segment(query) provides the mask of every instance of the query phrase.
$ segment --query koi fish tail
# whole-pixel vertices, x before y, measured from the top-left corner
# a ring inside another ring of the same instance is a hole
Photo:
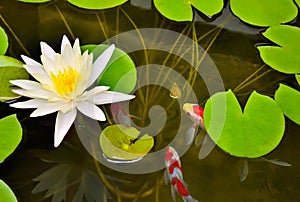
[[[183,197],[183,200],[186,202],[200,202],[194,198],[190,195]]]

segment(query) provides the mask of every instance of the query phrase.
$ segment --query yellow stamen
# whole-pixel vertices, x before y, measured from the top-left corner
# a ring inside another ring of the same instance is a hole
[[[55,75],[52,71],[50,74],[51,74],[51,78],[55,88],[58,94],[63,95],[61,96],[74,92],[78,76],[78,72],[71,67],[69,68],[65,68],[62,73],[62,71],[57,71],[59,72]]]

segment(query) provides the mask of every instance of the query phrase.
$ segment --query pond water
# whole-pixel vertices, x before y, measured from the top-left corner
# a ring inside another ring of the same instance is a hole
[[[133,6],[128,2],[117,8],[95,11],[79,9],[61,0],[43,4],[29,4],[7,0],[0,0],[0,24],[8,34],[10,45],[7,55],[20,59],[21,54],[27,55],[39,61],[40,49],[38,44],[41,40],[46,42],[58,52],[63,33],[67,35],[73,40],[77,36],[83,44],[115,43],[117,47],[128,53],[137,66],[138,80],[134,93],[137,97],[129,103],[129,113],[137,117],[133,123],[142,128],[150,124],[155,131],[155,143],[149,155],[158,153],[175,139],[184,136],[193,123],[185,116],[181,105],[186,102],[198,102],[202,107],[213,93],[224,90],[233,89],[243,107],[253,90],[272,97],[280,82],[288,84],[294,88],[298,88],[294,78],[285,74],[281,74],[263,64],[255,47],[259,42],[267,42],[259,33],[263,30],[246,25],[230,14],[228,7],[215,19],[205,20],[196,12],[197,20],[192,23],[176,23],[161,16],[154,7],[150,10]],[[78,119],[77,127],[73,126],[59,148],[53,148],[53,139],[55,114],[37,118],[28,118],[32,110],[20,110],[9,108],[7,103],[0,103],[1,118],[16,112],[23,128],[23,140],[17,149],[0,167],[0,178],[10,185],[20,202],[53,201],[91,201],[92,195],[99,201],[171,201],[170,185],[164,185],[164,168],[163,154],[145,159],[144,164],[127,165],[106,163],[97,149],[99,132],[89,120]],[[200,147],[193,144],[189,147],[181,147],[184,142],[183,137],[172,143],[179,148],[185,181],[191,194],[200,201],[215,202],[224,201],[273,201],[300,201],[300,151],[298,147],[300,127],[286,118],[286,129],[284,137],[278,147],[264,158],[277,159],[290,163],[291,167],[278,166],[259,159],[248,160],[249,172],[245,180],[241,183],[239,173],[242,168],[241,159],[229,155],[216,146],[206,158],[200,160],[198,156]],[[169,89],[175,81],[183,95],[177,99],[170,97]],[[102,129],[114,122],[109,106],[103,107],[109,117],[109,121],[98,124]],[[85,192],[86,200],[79,199]],[[165,123],[161,128],[157,129],[160,122]],[[84,130],[79,128],[84,125]]]

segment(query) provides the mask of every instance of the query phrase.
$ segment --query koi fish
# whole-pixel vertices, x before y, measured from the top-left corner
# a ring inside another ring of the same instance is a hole
[[[187,134],[188,132],[187,143],[187,144],[191,144],[195,138],[195,146],[202,145],[198,155],[199,159],[203,159],[212,151],[215,146],[215,145],[214,141],[210,138],[206,131],[204,123],[204,117],[203,112],[204,114],[204,109],[197,104],[187,103],[183,104],[183,109],[189,118],[192,120],[194,124],[192,128],[188,129]],[[195,137],[196,133],[196,127],[199,126],[203,129],[200,133],[196,138]],[[202,131],[202,136],[201,134]]]
[[[166,153],[165,160],[166,172],[166,176],[165,180],[166,184],[169,180],[171,183],[171,194],[174,201],[176,202],[176,195],[175,191],[181,196],[184,201],[189,202],[198,202],[197,200],[192,197],[189,193],[187,189],[187,187],[183,179],[183,177],[181,165],[180,158],[178,154],[174,148],[170,146],[170,147],[167,148]],[[168,177],[169,179],[166,178]]]

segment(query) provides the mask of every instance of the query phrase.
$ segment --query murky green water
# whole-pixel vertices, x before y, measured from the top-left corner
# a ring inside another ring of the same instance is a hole
[[[50,3],[35,5],[6,0],[0,0],[1,25],[6,31],[9,37],[10,47],[7,54],[20,59],[21,54],[28,55],[39,61],[40,52],[39,43],[42,39],[58,51],[62,35],[67,34],[70,38],[79,37],[82,44],[96,44],[113,41],[118,47],[129,53],[137,67],[144,66],[143,70],[138,70],[137,90],[133,93],[138,97],[129,103],[130,113],[140,118],[134,122],[141,128],[151,123],[147,112],[153,105],[161,105],[166,111],[166,123],[163,128],[155,137],[155,145],[151,152],[155,153],[169,144],[177,134],[183,134],[188,126],[178,127],[184,123],[190,123],[183,113],[180,102],[192,102],[192,93],[202,106],[210,96],[209,91],[219,91],[224,84],[225,89],[233,89],[242,105],[253,90],[272,96],[280,82],[287,83],[292,87],[297,88],[293,77],[278,73],[263,64],[254,45],[265,41],[258,33],[263,30],[248,27],[226,12],[211,22],[198,21],[193,23],[175,23],[164,18],[154,10],[146,10],[132,6],[129,2],[117,8],[100,11],[90,11],[78,9],[64,1],[54,1]],[[163,170],[145,174],[129,174],[116,171],[105,166],[95,160],[82,144],[77,135],[78,131],[73,126],[59,148],[53,148],[53,139],[55,114],[33,119],[28,117],[32,110],[18,110],[9,108],[6,103],[0,103],[1,117],[17,112],[24,131],[23,139],[16,152],[0,165],[0,178],[10,185],[20,202],[57,201],[62,197],[71,202],[79,191],[95,194],[101,202],[107,195],[108,201],[172,201],[169,186],[164,185]],[[278,159],[291,163],[292,167],[282,167],[258,160],[249,160],[249,174],[244,182],[240,182],[239,171],[241,169],[239,163],[240,159],[233,157],[216,147],[203,161],[198,159],[199,147],[192,145],[182,158],[184,177],[192,195],[200,201],[247,201],[291,201],[300,201],[300,173],[299,126],[287,120],[285,136],[276,150],[265,157],[269,159]],[[181,89],[183,94],[179,101],[170,97],[168,88],[175,81]],[[181,38],[174,37],[161,30],[148,31],[144,36],[142,28],[158,28],[182,33]],[[195,41],[206,50],[207,54],[185,40],[186,36]],[[165,65],[169,70],[155,68],[149,64]],[[41,179],[45,189],[35,188]],[[216,66],[222,81],[212,71]],[[110,124],[106,122],[99,125],[103,128]],[[146,50],[141,49],[131,50],[139,46],[146,48]],[[109,106],[104,106],[110,117]],[[159,160],[150,163],[163,164]],[[105,186],[109,194],[103,194]],[[203,72],[204,79],[196,70]],[[140,33],[129,31],[140,29]],[[182,77],[175,77],[177,71]],[[183,60],[185,54],[189,60]],[[155,83],[151,82],[152,75]]]

